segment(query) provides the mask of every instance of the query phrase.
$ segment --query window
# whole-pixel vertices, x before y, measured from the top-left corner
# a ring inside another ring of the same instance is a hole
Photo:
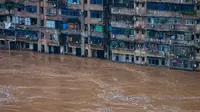
[[[142,61],[144,62],[145,61],[145,57],[142,57]]]
[[[161,2],[147,2],[147,9],[152,10],[168,11],[178,12],[179,11],[185,11],[183,12],[190,11],[194,11],[194,4],[177,4],[173,3]]]
[[[200,53],[200,49],[197,49],[197,53]]]
[[[41,40],[45,39],[44,38],[44,33],[41,33]]]
[[[41,20],[41,26],[44,26],[44,20]]]
[[[139,61],[139,56],[136,56],[136,61]]]
[[[26,12],[35,13],[37,12],[37,7],[35,6],[26,6]]]
[[[126,61],[129,61],[129,55],[126,55]]]
[[[31,25],[31,19],[29,18],[25,18],[25,25]]]
[[[162,65],[165,65],[165,60],[162,60]]]
[[[61,15],[66,16],[67,16],[68,12],[67,9],[61,9]]]
[[[79,15],[80,10],[67,9],[68,13],[66,14],[69,16],[79,16],[80,14]],[[64,13],[64,12],[63,11],[63,13]]]
[[[56,15],[56,9],[48,8],[47,9],[47,15]]]
[[[197,20],[197,24],[200,24],[200,20]]]
[[[103,0],[90,0],[90,3],[93,4],[102,5],[103,4]]]
[[[194,20],[186,20],[186,25],[193,25],[194,24]]]
[[[155,60],[155,64],[158,65],[159,65],[159,60]]]
[[[40,7],[40,11],[42,15],[44,11],[43,12],[43,7]]]
[[[46,27],[53,28],[55,28],[55,21],[47,20],[46,25]]]
[[[132,62],[134,62],[134,56],[132,56]]]
[[[196,38],[199,39],[199,34],[198,35],[197,33]]]
[[[18,24],[19,24],[20,20],[19,17],[15,16],[12,17],[12,22]]]
[[[68,0],[68,3],[71,4],[80,4],[80,0]]]
[[[197,10],[200,10],[200,6],[197,6]]]
[[[6,9],[6,5],[4,4],[0,4],[0,9]]]
[[[91,11],[91,18],[102,18],[102,11]]]

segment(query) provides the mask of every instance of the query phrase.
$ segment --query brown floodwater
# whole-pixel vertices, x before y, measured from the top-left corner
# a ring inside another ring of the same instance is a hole
[[[171,70],[167,68],[139,66],[131,64],[124,64],[114,63],[109,61],[96,59],[82,58],[73,56],[40,54],[31,52],[19,51],[13,51],[9,52],[4,50],[0,50],[0,112],[200,112],[200,72],[193,72],[177,70]]]

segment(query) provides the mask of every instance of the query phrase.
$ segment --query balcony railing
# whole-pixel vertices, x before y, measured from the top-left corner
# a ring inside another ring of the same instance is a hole
[[[113,14],[117,14],[130,15],[135,15],[135,10],[130,8],[122,8],[112,7],[111,10],[112,15]]]
[[[125,28],[134,28],[134,24],[131,24],[131,22],[117,21],[111,21],[111,23],[112,27]]]
[[[134,25],[134,28],[139,29],[144,29],[145,27],[144,21],[136,21]]]
[[[143,7],[136,7],[136,15],[142,16],[146,15],[146,9]]]
[[[152,16],[165,17],[175,17],[188,18],[194,19],[195,15],[190,15],[179,12],[174,12],[162,11],[148,10],[147,11],[147,16]]]
[[[49,45],[54,45],[59,46],[59,41],[57,40],[48,40],[47,43]]]
[[[190,32],[194,32],[195,30],[193,25],[177,25],[163,24],[147,24],[146,23],[145,28],[159,31],[177,31]]]
[[[81,34],[81,30],[77,29],[67,29],[60,31],[65,34],[69,34],[80,35]]]
[[[132,40],[132,42],[135,41],[135,37],[131,35],[127,36],[128,35],[113,35],[112,33],[111,37],[113,38],[110,38],[114,40],[115,39],[125,41],[131,42]]]

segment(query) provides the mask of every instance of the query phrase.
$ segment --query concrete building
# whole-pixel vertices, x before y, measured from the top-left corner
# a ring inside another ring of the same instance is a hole
[[[102,58],[102,54],[104,54],[104,41],[102,29],[102,20],[103,0],[42,0],[0,0],[0,23],[1,21],[0,32],[1,46],[10,46],[10,49],[22,49],[38,51],[48,53],[67,53],[80,56],[81,54],[81,48],[83,45],[85,51],[84,55],[91,57],[97,57]],[[83,43],[82,41],[82,37],[84,37]],[[82,24],[85,27],[81,27]]]
[[[162,66],[179,69],[192,70],[196,68],[196,62],[199,62],[199,41],[198,41],[200,30],[198,29],[199,19],[198,21],[199,11],[199,1],[195,0],[167,0],[158,2],[158,0],[113,0],[111,7],[112,18],[111,21],[112,28],[111,37],[112,60],[119,62],[134,63],[143,65]]]
[[[153,0],[91,0],[0,0],[0,47],[16,50],[27,50],[38,51],[48,53],[56,53],[69,54],[81,56],[100,58],[105,58],[107,56],[113,61],[127,63],[133,63],[141,65],[162,66],[179,69],[194,70],[200,61],[200,0],[167,0],[163,1]],[[108,14],[105,16],[104,9],[108,9],[108,5],[111,7]],[[106,34],[105,36],[105,27],[110,33],[110,37]],[[109,54],[106,52],[107,46],[111,49]],[[107,28],[107,21],[111,25]],[[104,5],[105,1],[110,4]]]

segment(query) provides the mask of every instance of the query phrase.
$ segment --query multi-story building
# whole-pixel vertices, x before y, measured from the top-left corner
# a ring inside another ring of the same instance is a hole
[[[161,66],[165,66],[173,68],[181,69],[192,70],[196,68],[196,62],[199,61],[199,45],[198,40],[199,36],[198,25],[198,13],[199,7],[197,4],[200,2],[196,0],[167,0],[163,1],[153,0],[113,0],[111,7],[111,24],[112,28],[111,37],[112,42],[111,43],[112,59],[113,61],[133,63],[145,65]]]
[[[0,47],[6,47],[10,49],[30,50],[48,53],[65,53],[80,56],[103,58],[105,53],[113,61],[138,64],[142,65],[163,66],[181,69],[192,70],[196,68],[196,63],[200,61],[200,13],[200,2],[197,0],[165,0],[160,1],[156,0],[107,0],[0,0]],[[107,28],[108,24],[112,25],[109,28],[111,38],[107,35],[105,35],[105,28]],[[104,15],[102,10],[109,9],[108,7],[112,7],[110,9],[111,14]],[[109,42],[110,54],[104,51]],[[109,18],[110,23],[102,21]],[[103,4],[107,1],[110,4]]]
[[[11,49],[22,49],[38,51],[48,53],[67,53],[76,55],[80,56],[85,55],[89,57],[97,57],[102,58],[104,55],[104,41],[102,29],[102,20],[103,0],[0,0],[0,20],[1,24],[0,31],[1,45],[7,46]]]

